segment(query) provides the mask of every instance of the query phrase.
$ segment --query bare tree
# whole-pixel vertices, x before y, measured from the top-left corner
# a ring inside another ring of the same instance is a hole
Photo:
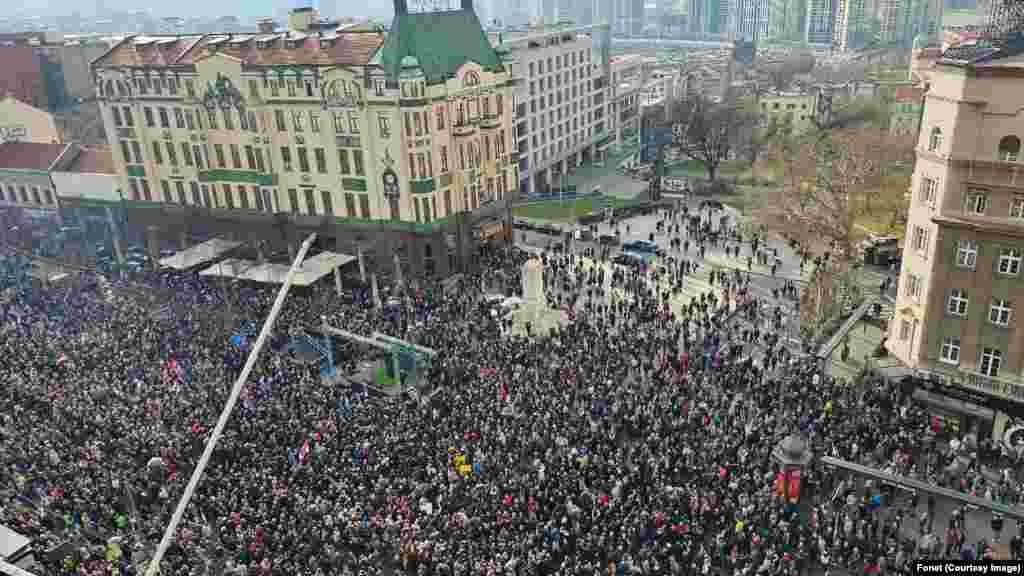
[[[906,143],[892,139],[885,131],[870,128],[818,131],[803,139],[787,150],[778,145],[772,151],[784,163],[784,180],[782,188],[767,210],[766,219],[770,226],[787,238],[812,251],[823,249],[830,252],[841,262],[854,256],[855,218],[871,210],[871,201],[883,188],[885,173],[883,166],[907,154]]]
[[[739,144],[743,126],[752,122],[751,117],[732,102],[716,103],[702,96],[698,96],[695,100],[679,103],[677,110],[672,117],[679,120],[678,128],[675,132],[675,143],[684,155],[702,162],[707,172],[709,180],[715,181],[721,164]]]

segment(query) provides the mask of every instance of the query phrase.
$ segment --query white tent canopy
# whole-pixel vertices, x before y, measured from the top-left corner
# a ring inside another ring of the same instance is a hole
[[[214,238],[160,260],[160,266],[181,270],[188,269],[209,261],[241,245],[241,242],[231,241],[218,238]]]
[[[213,265],[201,271],[200,276],[221,276],[264,283],[278,284],[283,283],[289,271],[289,266],[283,264],[263,263],[245,260],[229,259]],[[323,252],[305,260],[302,265],[293,282],[296,286],[308,286],[314,283],[324,276],[329,274],[335,269],[358,259],[354,256],[331,252]]]
[[[0,525],[0,559],[8,559],[13,561],[28,549],[32,542],[30,538],[12,530],[8,527],[4,525]]]

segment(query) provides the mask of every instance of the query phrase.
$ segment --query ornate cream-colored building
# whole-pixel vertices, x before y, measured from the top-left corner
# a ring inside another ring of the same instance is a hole
[[[441,275],[470,264],[474,224],[504,217],[503,199],[517,185],[512,133],[513,102],[508,68],[486,38],[469,0],[464,0],[457,11],[410,13],[404,0],[395,0],[396,16],[389,31],[369,26],[341,28],[327,27],[310,7],[292,11],[288,31],[265,30],[259,33],[129,37],[93,63],[104,120],[115,154],[119,182],[128,206],[138,208],[129,220],[149,227],[151,234],[185,235],[196,219],[243,240],[293,243],[304,230],[318,230],[337,251],[352,253],[357,243],[381,264],[396,254],[412,270]]]

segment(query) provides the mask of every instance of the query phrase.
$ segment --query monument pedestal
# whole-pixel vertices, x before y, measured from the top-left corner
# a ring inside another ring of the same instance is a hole
[[[551,329],[559,327],[565,322],[564,314],[560,310],[549,307],[544,293],[543,266],[540,259],[532,258],[523,265],[523,302],[515,313],[513,319],[512,333],[519,336],[536,335],[547,335]],[[529,324],[530,330],[526,330]]]

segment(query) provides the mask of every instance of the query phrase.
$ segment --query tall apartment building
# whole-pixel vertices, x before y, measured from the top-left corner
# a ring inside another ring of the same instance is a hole
[[[921,377],[944,382],[975,397],[963,411],[981,427],[1000,438],[1014,404],[1024,402],[1024,323],[1016,309],[1024,304],[1024,186],[1021,141],[1024,136],[1024,117],[1018,97],[1024,87],[1024,46],[993,49],[974,45],[948,50],[930,74],[917,151],[898,296],[887,342],[887,349]]]
[[[806,21],[807,2],[803,0],[769,0],[769,22],[767,39],[771,41],[782,41],[786,42],[797,41],[803,38],[803,27]]]
[[[182,233],[194,220],[248,239],[293,245],[306,230],[319,230],[324,244],[350,255],[357,245],[379,264],[391,262],[394,254],[412,271],[442,275],[471,265],[473,227],[479,220],[504,216],[503,197],[516,186],[512,133],[512,94],[509,71],[483,31],[470,0],[462,0],[461,9],[411,14],[404,0],[395,0],[395,18],[388,33],[366,29],[318,29],[319,18],[310,7],[292,11],[288,32],[232,35],[140,36],[126,39],[94,64],[106,128],[114,144],[117,174],[126,201],[141,208],[129,220],[173,234]]]
[[[771,0],[737,0],[735,5],[736,11],[733,30],[735,34],[735,38],[739,40],[763,42],[769,38],[769,19],[771,11]]]
[[[508,51],[516,86],[514,90],[516,150],[519,154],[519,190],[521,194],[530,194],[558,187],[560,175],[566,174],[579,164],[594,158],[603,144],[609,143],[610,121],[604,109],[608,104],[605,94],[607,88],[605,65],[600,61],[604,53],[596,48],[593,29],[568,30],[555,28],[539,28],[523,33],[502,33],[500,46]]]
[[[864,42],[865,21],[864,14],[864,0],[836,0],[837,3],[833,14],[832,41],[834,48],[840,51],[844,51],[856,49],[862,46]]]
[[[877,17],[880,23],[880,33],[882,41],[888,43],[903,43],[909,45],[913,39],[912,17],[915,0],[880,0],[877,11]]]
[[[832,27],[834,20],[833,8],[838,0],[807,0],[805,11],[804,38],[808,44],[831,44],[832,38]]]
[[[685,0],[684,4],[687,6],[686,22],[687,22],[687,31],[693,34],[717,34],[722,32],[721,21],[721,9],[719,0]]]

